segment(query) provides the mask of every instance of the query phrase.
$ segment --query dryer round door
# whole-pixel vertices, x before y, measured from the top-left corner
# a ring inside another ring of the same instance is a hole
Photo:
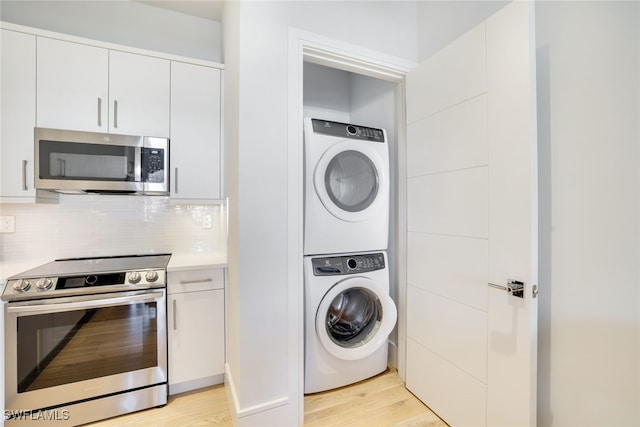
[[[387,169],[378,151],[359,141],[346,140],[337,143],[324,152],[317,163],[314,173],[314,186],[316,193],[323,205],[332,215],[344,221],[355,222],[365,220],[385,203],[388,197],[384,197],[388,191],[388,177]]]
[[[396,306],[388,294],[372,280],[362,277],[353,277],[337,283],[325,294],[319,305],[316,315],[316,332],[320,341],[325,349],[332,355],[343,360],[356,360],[364,358],[372,354],[387,342],[388,337],[395,325],[397,318]]]

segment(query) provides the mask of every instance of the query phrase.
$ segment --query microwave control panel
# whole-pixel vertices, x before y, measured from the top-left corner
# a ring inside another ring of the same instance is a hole
[[[163,180],[165,167],[164,162],[164,150],[159,148],[142,148],[142,178],[144,182],[162,182]]]

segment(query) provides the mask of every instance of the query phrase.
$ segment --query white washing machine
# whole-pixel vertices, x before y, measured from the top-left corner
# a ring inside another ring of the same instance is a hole
[[[339,387],[357,382],[382,372],[387,368],[388,338],[397,321],[397,309],[389,294],[389,275],[386,252],[332,256],[304,257],[305,287],[305,393],[313,393]]]
[[[386,130],[315,119],[304,118],[305,166],[304,254],[309,255],[357,252],[387,249],[389,224],[389,150]]]

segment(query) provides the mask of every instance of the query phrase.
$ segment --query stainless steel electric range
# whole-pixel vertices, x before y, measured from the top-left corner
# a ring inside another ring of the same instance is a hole
[[[60,259],[24,272],[9,278],[1,297],[5,304],[5,421],[7,425],[43,425],[40,421],[55,421],[56,426],[77,425],[167,403],[166,279],[166,268],[170,258],[169,254],[88,258]]]

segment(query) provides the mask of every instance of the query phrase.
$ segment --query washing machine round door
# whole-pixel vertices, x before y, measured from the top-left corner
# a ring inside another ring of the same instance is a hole
[[[317,195],[325,208],[336,217],[344,221],[355,222],[365,220],[388,200],[388,178],[387,169],[379,152],[367,144],[360,141],[345,140],[332,146],[320,157],[314,172],[314,187]]]
[[[354,277],[336,283],[325,295],[321,301],[316,314],[316,332],[324,348],[332,355],[343,360],[356,360],[364,358],[372,354],[387,342],[388,337],[395,325],[397,318],[397,312],[395,304],[388,294],[372,280],[361,277]]]

